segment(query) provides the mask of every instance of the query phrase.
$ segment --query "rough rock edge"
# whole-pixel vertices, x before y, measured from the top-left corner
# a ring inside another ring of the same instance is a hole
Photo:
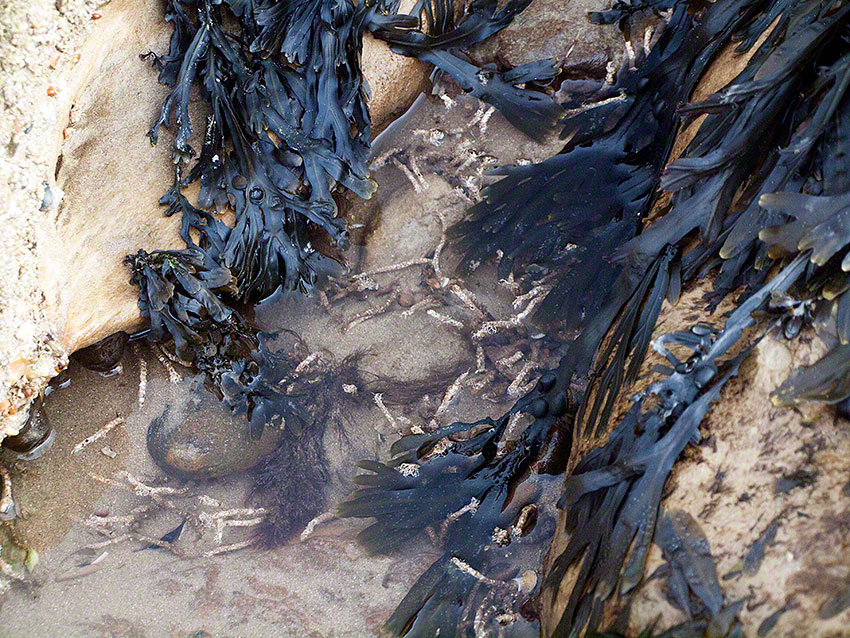
[[[0,412],[0,438],[16,433],[26,420],[30,400],[39,393],[53,376],[67,365],[67,354],[55,338],[55,328],[45,314],[44,295],[39,283],[36,229],[46,184],[52,183],[56,122],[62,114],[61,85],[51,86],[62,67],[73,64],[75,52],[92,28],[92,17],[102,2],[97,0],[10,0],[0,11],[0,75],[3,79],[0,89],[3,111],[0,121],[0,134],[4,155],[0,165],[0,200],[6,203],[0,213],[0,256]],[[51,87],[57,99],[43,99]]]

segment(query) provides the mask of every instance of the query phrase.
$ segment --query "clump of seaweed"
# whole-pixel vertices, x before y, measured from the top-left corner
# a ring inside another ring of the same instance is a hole
[[[474,423],[456,423],[430,432],[402,438],[391,447],[392,460],[388,464],[364,460],[359,467],[372,473],[356,477],[354,481],[361,486],[352,499],[338,506],[338,515],[345,517],[375,518],[375,522],[360,533],[357,539],[372,553],[383,553],[395,550],[430,526],[446,525],[446,551],[415,584],[384,627],[389,633],[419,636],[450,635],[471,603],[464,596],[476,582],[475,573],[486,573],[491,538],[497,529],[510,529],[515,509],[510,507],[517,477],[527,474],[541,455],[547,440],[571,408],[568,394],[556,385],[555,375],[549,373],[540,379],[535,389],[498,420],[486,418]],[[458,566],[457,560],[472,568],[475,574]]]
[[[172,150],[175,168],[173,185],[161,199],[167,215],[180,214],[185,250],[144,252],[126,258],[139,289],[139,307],[151,325],[145,336],[152,341],[173,340],[176,354],[207,375],[208,385],[235,414],[245,413],[252,436],[259,437],[265,427],[286,425],[278,450],[257,469],[257,488],[275,494],[275,508],[259,532],[268,543],[280,543],[323,505],[322,486],[326,479],[322,443],[326,423],[338,409],[329,402],[351,400],[339,388],[358,385],[357,356],[319,374],[305,375],[288,353],[267,348],[269,335],[260,334],[236,309],[239,304],[256,303],[279,290],[312,293],[328,274],[340,274],[342,267],[333,256],[316,249],[316,242],[341,251],[347,244],[347,231],[336,201],[343,189],[368,199],[377,186],[368,176],[366,161],[371,131],[366,88],[359,62],[365,31],[387,40],[397,52],[431,61],[457,79],[463,89],[493,103],[517,126],[534,137],[554,126],[561,109],[544,90],[556,71],[550,61],[513,70],[479,69],[462,52],[505,27],[529,2],[513,0],[499,11],[494,0],[477,0],[468,8],[442,2],[417,4],[411,15],[397,15],[398,3],[337,0],[258,1],[166,0],[166,18],[174,27],[167,54],[144,54],[158,71],[160,83],[173,87],[148,135],[156,145],[161,128],[176,127]],[[202,136],[189,108],[196,90],[207,109]],[[182,190],[197,181],[200,188],[196,203],[191,203]],[[294,484],[311,486],[313,493],[303,496]],[[222,220],[226,211],[234,215],[232,226]]]
[[[310,520],[327,508],[324,491],[329,478],[323,443],[323,437],[328,426],[335,424],[339,432],[343,433],[344,410],[365,400],[369,386],[359,369],[364,353],[354,353],[338,363],[331,358],[307,370],[292,371],[289,377],[283,380],[285,386],[288,381],[287,395],[297,399],[309,415],[309,422],[287,424],[274,452],[263,458],[253,472],[256,492],[264,496],[265,506],[269,511],[257,530],[257,536],[264,546],[274,547],[290,539],[294,533],[302,531]]]
[[[567,511],[565,533],[570,537],[566,548],[555,560],[546,584],[556,594],[569,568],[578,570],[567,605],[553,635],[569,635],[585,628],[598,631],[606,600],[614,593],[625,595],[641,582],[648,550],[656,531],[656,522],[664,485],[673,465],[689,442],[698,443],[700,422],[727,381],[737,373],[739,365],[751,347],[731,356],[730,350],[741,340],[744,330],[754,324],[753,312],[766,304],[773,292],[788,290],[804,270],[806,257],[800,256],[735,310],[720,331],[701,324],[688,331],[667,334],[652,343],[672,366],[662,370],[667,376],[636,396],[632,408],[614,429],[605,445],[587,454],[567,478],[559,506]],[[694,353],[682,362],[668,349],[668,345],[683,346]]]
[[[333,261],[316,250],[310,236],[320,228],[337,247],[346,247],[346,229],[334,197],[342,188],[368,199],[377,187],[367,174],[366,159],[370,133],[367,91],[359,64],[363,33],[368,30],[387,40],[397,51],[431,61],[454,76],[466,90],[487,97],[523,130],[538,134],[545,119],[554,124],[560,109],[546,93],[516,86],[553,79],[553,64],[511,70],[497,76],[465,62],[460,49],[477,43],[504,28],[528,3],[512,2],[497,12],[495,1],[477,0],[457,21],[453,3],[419,3],[411,16],[398,16],[392,3],[351,3],[346,0],[286,3],[260,2],[249,6],[235,0],[224,3],[169,0],[166,18],[176,26],[167,55],[149,54],[162,82],[173,87],[148,135],[156,144],[160,127],[169,127],[173,113],[177,129],[172,147],[176,169],[174,187],[161,199],[169,214],[182,213],[182,236],[189,248],[200,247],[219,265],[232,272],[238,287],[230,293],[242,301],[259,301],[279,289],[311,292],[322,275],[334,270]],[[200,153],[191,146],[193,130],[189,109],[190,94],[196,85],[209,108]],[[181,194],[180,188],[197,181],[201,184],[196,208]],[[215,215],[229,209],[236,214],[232,229]],[[231,22],[239,26],[235,32],[226,28]]]
[[[849,189],[836,160],[846,152],[836,138],[845,127],[842,116],[850,104],[846,97],[846,3],[774,3],[741,33],[744,51],[767,25],[764,15],[779,22],[738,78],[706,101],[679,109],[688,117],[701,113],[709,114],[681,159],[667,166],[660,186],[675,193],[671,209],[662,219],[618,250],[613,259],[633,267],[646,268],[673,244],[686,245],[693,230],[700,230],[700,242],[682,257],[682,279],[688,279],[719,265],[712,305],[739,286],[746,286],[737,307],[712,346],[697,358],[681,363],[662,347],[666,342],[683,344],[679,335],[665,335],[653,344],[674,365],[668,378],[651,387],[648,394],[660,396],[667,420],[675,416],[677,425],[719,396],[707,387],[695,395],[676,378],[680,375],[706,374],[699,364],[711,361],[713,378],[727,366],[731,375],[744,352],[723,364],[714,359],[742,336],[738,322],[752,323],[749,314],[766,303],[770,292],[774,310],[784,311],[777,327],[789,338],[798,333],[810,302],[776,304],[777,292],[791,289],[815,303],[814,316],[838,316],[830,283],[842,279],[839,266],[848,241],[841,231],[841,195]],[[615,427],[606,445],[582,458],[568,480],[562,505],[567,511],[568,546],[556,561],[546,585],[557,592],[569,568],[579,575],[554,635],[567,635],[584,627],[598,628],[605,600],[616,591],[622,597],[641,581],[648,539],[658,534],[646,512],[657,512],[665,479],[687,441],[671,450],[669,434],[649,447],[637,467],[621,454],[637,451],[661,407],[640,411],[649,398],[641,394],[629,414]],[[817,364],[794,373],[773,395],[779,403],[805,399],[841,400],[849,393],[839,345]],[[784,149],[766,156],[757,151],[767,136]],[[791,258],[779,274],[769,278],[771,266]],[[590,529],[604,538],[604,546],[587,537]],[[645,498],[640,515],[631,505]],[[821,70],[817,75],[806,72],[814,64]],[[693,435],[698,437],[699,418],[695,419]],[[771,194],[779,188],[797,191]],[[642,434],[627,444],[625,437]],[[666,405],[672,398],[683,403]]]
[[[621,69],[613,86],[601,85],[595,93],[567,80],[562,89],[568,96],[563,152],[539,164],[499,169],[504,178],[484,191],[484,199],[453,232],[464,255],[461,268],[469,271],[498,253],[500,275],[555,271],[555,282],[536,319],[555,323],[577,335],[558,369],[544,376],[552,392],[574,396],[572,409],[551,422],[572,431],[572,442],[608,435],[607,443],[581,457],[584,447],[575,445],[576,465],[568,476],[560,505],[566,512],[568,542],[543,586],[548,595],[569,583],[568,602],[552,636],[568,636],[599,630],[607,602],[628,595],[642,580],[646,553],[653,538],[661,539],[657,518],[666,479],[687,443],[698,441],[700,421],[752,347],[741,342],[744,329],[755,325],[754,311],[780,313],[773,326],[793,338],[809,316],[836,345],[819,363],[794,373],[773,396],[778,404],[811,399],[839,401],[850,395],[848,260],[846,141],[848,100],[846,2],[737,1],[724,3],[676,2],[618,3],[611,12],[593,15],[595,22],[628,24],[639,11],[673,9],[658,41],[636,70]],[[471,498],[477,506],[446,539],[446,554],[417,582],[386,627],[396,635],[423,635],[439,625],[442,633],[456,634],[456,623],[434,619],[463,607],[462,576],[451,569],[450,558],[458,558],[486,573],[486,531],[527,470],[552,398],[539,386],[500,419],[453,424],[421,441],[410,436],[393,446],[394,454],[418,448],[408,460],[418,464],[416,476],[401,476],[389,466],[371,463],[353,500],[342,508],[345,515],[377,518],[363,540],[379,552],[406,538]],[[664,298],[675,303],[682,285],[719,268],[708,302],[713,307],[734,290],[744,290],[721,330],[702,325],[650,341]],[[752,55],[744,71],[721,91],[699,103],[687,104],[699,78],[724,46],[739,41],[738,53]],[[666,376],[634,399],[634,406],[618,424],[610,424],[615,398],[635,380],[649,343],[671,363],[659,371]],[[499,439],[511,417],[522,412],[534,415],[509,463],[494,466]],[[706,116],[681,158],[667,165],[678,127],[699,115]],[[736,605],[720,610],[713,595],[708,610],[730,630]],[[666,214],[646,225],[664,190],[674,193]],[[667,346],[685,347],[693,353],[681,361]],[[430,448],[450,434],[457,439],[434,452]],[[786,290],[802,300],[780,304]],[[481,509],[482,496],[493,503]]]
[[[129,259],[134,281],[140,288],[139,303],[143,316],[150,321],[149,338],[157,342],[171,336],[178,357],[191,362],[210,377],[211,386],[234,413],[247,413],[252,436],[259,437],[266,423],[284,418],[284,414],[295,404],[281,392],[278,382],[287,376],[292,364],[286,357],[276,356],[265,347],[262,334],[258,333],[233,309],[225,305],[215,292],[234,289],[234,279],[229,270],[216,264],[200,249],[180,251],[159,251],[151,254],[141,251]],[[291,413],[297,416],[302,409]]]
[[[612,386],[606,411],[611,409],[629,354],[641,360],[664,297],[679,285],[678,251],[671,250],[646,273],[636,273],[605,261],[609,254],[638,232],[638,222],[649,213],[677,125],[675,95],[684,101],[711,59],[743,19],[738,6],[718,8],[697,20],[685,5],[678,5],[660,40],[636,73],[623,68],[614,88],[602,86],[587,108],[566,117],[563,130],[570,138],[562,153],[542,163],[502,170],[506,177],[484,191],[484,201],[470,210],[468,220],[453,231],[466,255],[460,268],[470,270],[500,250],[500,276],[506,277],[523,264],[541,263],[564,270],[537,314],[557,318],[561,325],[581,333],[568,349],[558,369],[544,376],[536,388],[499,419],[454,424],[426,436],[424,441],[409,436],[393,446],[393,454],[416,447],[416,452],[394,458],[392,463],[429,461],[421,465],[416,476],[399,478],[393,469],[370,463],[366,468],[378,474],[357,479],[369,486],[340,508],[342,515],[376,517],[376,524],[364,531],[364,542],[374,551],[385,551],[472,501],[477,507],[446,538],[446,552],[412,588],[386,627],[391,633],[427,636],[443,614],[457,614],[466,576],[451,568],[451,558],[458,558],[486,574],[486,541],[513,492],[556,430],[571,432],[577,411],[588,409],[583,396],[596,353],[613,322],[620,316],[618,337],[612,340],[605,361],[615,361],[602,381]],[[508,424],[522,414],[531,419],[508,453],[499,454]],[[457,433],[465,433],[463,441],[444,443],[439,455],[431,455],[433,444]],[[564,304],[568,293],[580,290],[584,304]],[[572,436],[562,436],[560,444],[569,448]],[[587,183],[587,173],[600,176]]]
[[[544,587],[558,589],[571,569],[578,572],[555,636],[598,629],[607,600],[625,595],[641,581],[651,538],[664,539],[656,524],[665,478],[688,442],[698,440],[700,421],[748,351],[731,352],[774,292],[792,290],[814,306],[815,323],[839,342],[821,361],[793,375],[774,395],[780,403],[816,398],[839,402],[850,394],[849,312],[846,148],[848,65],[846,1],[737,0],[723,3],[655,0],[617,4],[612,11],[591,15],[598,24],[618,22],[625,31],[642,11],[671,12],[651,51],[592,92],[583,82],[565,81],[564,150],[543,163],[508,168],[454,233],[464,254],[461,268],[467,271],[500,253],[500,275],[555,271],[555,284],[535,316],[577,335],[560,365],[502,417],[452,425],[396,442],[389,463],[365,462],[355,497],[340,507],[341,515],[375,518],[360,538],[371,551],[391,551],[429,525],[446,525],[445,554],[417,581],[386,626],[396,635],[452,635],[462,630],[472,582],[488,584],[492,532],[509,524],[513,494],[556,434],[561,446],[611,433],[606,444],[582,457],[568,477],[563,499],[569,540]],[[446,3],[419,2],[410,16],[400,16],[393,2],[351,4],[332,0],[254,3],[169,0],[168,17],[175,28],[168,54],[152,58],[163,82],[173,86],[150,137],[176,113],[175,184],[163,198],[168,214],[181,213],[187,250],[136,255],[132,264],[154,340],[170,335],[181,356],[189,354],[232,408],[247,413],[252,428],[305,412],[303,404],[278,389],[295,367],[282,355],[272,354],[232,305],[262,299],[278,289],[311,291],[337,264],[314,248],[314,233],[323,232],[340,248],[346,241],[334,194],[344,188],[366,198],[375,190],[364,169],[370,124],[359,63],[360,38],[367,29],[398,51],[430,62],[453,77],[463,89],[498,108],[516,127],[540,139],[560,112],[542,88],[556,76],[555,64],[543,61],[511,70],[479,69],[460,51],[505,27],[528,2],[477,0],[463,13]],[[699,326],[651,342],[671,365],[613,429],[610,422],[615,399],[637,376],[664,299],[677,300],[681,285],[719,266],[711,304],[744,286],[736,308],[721,331]],[[699,103],[683,106],[720,49],[734,41],[752,57],[744,71],[721,91]],[[196,162],[188,104],[194,86],[210,110]],[[681,159],[667,165],[680,123],[706,115]],[[645,227],[664,189],[674,194],[667,214]],[[800,323],[799,305],[789,304],[779,320],[784,330]],[[269,476],[304,469],[285,460],[269,464]],[[734,616],[734,605],[719,611],[713,594],[706,605],[715,618]],[[186,200],[180,188],[200,181],[197,206]],[[681,361],[665,345],[689,348],[693,355]],[[236,214],[232,229],[218,215],[227,208]],[[282,518],[303,516],[280,507]],[[308,455],[320,465],[320,446]]]
[[[600,383],[594,403],[586,407],[592,414],[584,427],[598,436],[624,380],[633,381],[665,295],[675,302],[680,285],[681,255],[674,242],[654,260],[636,267],[612,263],[611,257],[623,244],[635,237],[658,199],[661,176],[679,124],[677,106],[686,101],[712,59],[752,14],[747,3],[729,3],[695,14],[688,3],[679,3],[652,50],[635,70],[622,68],[613,87],[602,83],[590,97],[580,92],[577,81],[566,81],[561,89],[576,102],[567,101],[562,135],[569,139],[561,153],[539,164],[501,168],[496,172],[506,176],[483,191],[483,201],[470,209],[467,220],[452,230],[464,255],[460,268],[468,271],[500,251],[499,277],[518,274],[524,266],[543,267],[560,272],[550,293],[536,311],[535,318],[581,335],[569,355],[563,358],[559,374],[585,386],[599,347],[615,326],[604,356],[597,360],[614,363],[593,373]],[[627,373],[623,367],[630,356],[636,362]]]
[[[397,16],[397,6],[332,0],[286,4],[168,0],[166,18],[175,26],[167,55],[148,54],[163,83],[173,87],[148,135],[155,144],[161,127],[169,127],[173,113],[177,129],[172,147],[175,164],[175,183],[162,199],[169,215],[180,212],[187,250],[139,254],[134,259],[134,283],[141,285],[140,308],[152,322],[150,339],[174,338],[178,353],[192,360],[189,344],[198,344],[210,329],[242,330],[245,325],[231,310],[232,302],[257,302],[279,289],[311,292],[323,275],[338,270],[335,261],[317,251],[310,237],[320,228],[340,249],[346,245],[346,230],[334,196],[342,188],[368,199],[377,187],[367,176],[366,164],[370,127],[365,85],[359,64],[363,33],[369,29],[406,54],[463,62],[461,51],[504,28],[528,3],[512,3],[497,12],[495,2],[479,0],[457,21],[454,5],[419,3],[411,16]],[[533,90],[515,85],[553,78],[554,67],[547,72],[523,70],[505,73],[503,90],[491,85],[487,92],[497,102],[506,94],[531,101]],[[188,106],[195,86],[209,109],[200,153],[192,147],[193,129]],[[180,189],[196,181],[201,184],[196,206],[189,202]],[[550,104],[546,117],[554,121],[557,105],[543,92],[532,99]],[[543,116],[522,116],[528,130],[539,131]],[[236,215],[233,227],[226,225],[219,215],[229,209]],[[173,285],[162,281],[176,278],[181,288],[174,294]],[[476,75],[478,84],[486,83],[484,76]],[[159,274],[148,263],[160,266]]]

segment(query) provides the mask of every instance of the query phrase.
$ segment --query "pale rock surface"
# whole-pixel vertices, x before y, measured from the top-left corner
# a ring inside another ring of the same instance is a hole
[[[748,599],[739,616],[746,636],[755,636],[768,617],[783,609],[768,636],[800,636],[799,629],[806,626],[805,636],[831,638],[846,635],[850,608],[828,619],[818,617],[822,609],[850,583],[850,548],[846,534],[850,521],[850,423],[837,417],[833,408],[819,404],[804,404],[796,408],[778,408],[771,402],[770,393],[786,379],[791,369],[812,363],[825,353],[825,345],[816,337],[803,337],[791,342],[771,334],[762,340],[742,366],[739,376],[730,380],[700,426],[701,440],[698,446],[689,445],[672,470],[661,504],[663,510],[683,510],[695,518],[708,540],[726,603]],[[657,633],[688,620],[670,601],[663,576],[642,582],[632,593],[629,620],[629,637],[653,625]],[[664,305],[654,337],[703,321],[719,327],[731,306],[728,298],[714,314],[706,312],[703,297],[711,284],[704,282],[685,293],[676,306]],[[630,404],[628,397],[658,378],[650,369],[665,360],[653,352],[645,361],[637,385],[625,391],[611,424],[618,423]],[[544,598],[543,628],[553,629],[571,591],[567,581],[562,586],[558,599]],[[775,540],[765,546],[763,559],[757,567],[743,568],[744,559],[755,543],[775,521],[777,525]],[[665,563],[659,548],[653,544],[644,573],[645,579]],[[566,546],[562,516],[547,561],[559,555]],[[610,623],[625,606],[621,599],[608,605],[606,618]]]

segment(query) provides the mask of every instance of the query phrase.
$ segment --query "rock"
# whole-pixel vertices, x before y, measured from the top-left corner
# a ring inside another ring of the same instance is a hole
[[[55,433],[43,408],[43,399],[39,398],[30,406],[28,419],[17,435],[6,437],[2,443],[2,447],[17,453],[22,460],[31,460],[37,458],[46,452],[51,446]]]
[[[262,458],[274,449],[281,431],[267,425],[260,440],[253,439],[249,436],[245,414],[233,415],[212,395],[201,387],[202,380],[198,378],[191,382],[185,403],[170,403],[164,411],[150,423],[147,433],[147,447],[152,458],[165,472],[178,478],[196,480],[212,479],[251,469]]]
[[[601,26],[590,23],[586,16],[588,11],[601,9],[598,0],[574,0],[567,2],[560,0],[534,0],[529,7],[517,16],[511,24],[497,35],[476,47],[473,56],[479,62],[496,62],[511,67],[541,59],[554,58],[569,65],[583,68],[593,76],[604,75],[607,61],[618,56],[623,52],[623,39],[616,26]]]
[[[363,42],[362,63],[364,75],[369,87],[371,96],[369,106],[373,122],[373,134],[376,134],[407,109],[419,93],[427,89],[430,67],[424,63],[412,58],[406,58],[392,53],[385,42],[374,39],[368,33]],[[410,0],[403,0],[400,11],[411,10],[414,3]]]
[[[72,359],[89,369],[100,372],[109,372],[117,366],[121,359],[129,339],[129,335],[125,332],[121,331],[107,337],[92,345],[73,353]]]

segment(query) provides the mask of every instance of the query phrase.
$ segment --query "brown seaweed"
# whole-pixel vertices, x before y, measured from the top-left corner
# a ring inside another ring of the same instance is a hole
[[[707,540],[698,523],[686,512],[679,510],[667,511],[661,518],[655,534],[655,541],[662,549],[663,554],[671,568],[671,576],[668,580],[675,593],[681,609],[693,616],[688,594],[688,588],[698,597],[708,610],[710,616],[718,615],[723,605],[723,596],[718,579],[714,560]]]
[[[505,277],[531,266],[559,271],[555,286],[538,309],[535,318],[581,334],[570,353],[563,358],[559,372],[567,384],[597,385],[592,405],[579,400],[583,432],[599,435],[623,382],[633,381],[665,295],[674,301],[680,286],[681,256],[675,238],[648,261],[623,265],[611,262],[622,246],[640,232],[640,226],[658,197],[662,171],[669,155],[679,120],[676,108],[685,101],[715,54],[752,15],[754,8],[747,2],[713,5],[698,15],[687,2],[680,2],[651,52],[634,71],[622,68],[613,87],[603,87],[563,121],[563,134],[570,139],[561,153],[539,164],[502,168],[494,172],[506,176],[483,191],[484,200],[470,209],[467,219],[451,230],[464,254],[460,269],[468,272],[500,250],[499,277]],[[613,334],[603,355],[597,352],[605,336]],[[625,371],[625,362],[631,357],[631,368]]]
[[[635,73],[624,69],[618,77],[619,101],[603,89],[585,109],[564,121],[569,140],[562,153],[538,165],[503,168],[504,179],[487,188],[485,198],[453,232],[466,252],[460,268],[468,270],[501,250],[500,276],[530,265],[563,269],[543,307],[543,315],[578,333],[557,369],[501,419],[453,424],[432,434],[408,437],[393,446],[394,459],[387,465],[371,461],[363,467],[374,473],[357,479],[364,486],[340,510],[341,515],[376,518],[360,539],[373,551],[391,551],[423,529],[474,501],[476,510],[450,525],[445,553],[413,587],[386,627],[391,634],[428,635],[437,629],[453,633],[466,577],[451,568],[450,558],[459,558],[479,571],[486,568],[486,541],[515,486],[551,428],[549,409],[556,397],[574,394],[579,413],[559,411],[568,422],[584,426],[573,435],[603,432],[621,384],[634,380],[665,297],[677,298],[683,269],[677,239],[647,263],[614,264],[608,260],[635,234],[658,194],[662,172],[678,123],[676,111],[720,47],[758,15],[759,5],[743,2],[713,5],[696,15],[686,3],[678,4],[658,43]],[[569,477],[562,505],[567,509],[572,541],[547,584],[555,587],[568,566],[581,559],[582,568],[560,631],[598,624],[600,605],[615,591],[626,552],[636,538],[638,545],[624,571],[624,593],[640,581],[646,551],[655,531],[655,515],[667,475],[684,447],[697,436],[700,420],[740,362],[740,357],[718,361],[753,321],[749,313],[765,304],[770,291],[790,287],[804,267],[799,259],[785,273],[748,298],[720,333],[697,327],[694,332],[669,335],[666,341],[694,349],[691,360],[679,361],[659,342],[672,367],[667,378],[641,397],[604,447],[589,454]],[[524,412],[536,417],[524,432],[520,445],[501,459],[496,454],[499,439],[511,416]],[[428,459],[436,443],[462,431],[472,438],[452,443],[446,453]],[[409,462],[417,465],[416,475],[403,476],[393,467]],[[642,411],[645,397],[657,398],[660,406]],[[598,389],[594,394],[579,389],[588,381]],[[562,303],[579,292],[583,303]],[[606,335],[611,337],[604,351],[597,351]]]
[[[497,420],[487,418],[474,423],[456,423],[427,434],[412,435],[399,440],[391,448],[392,460],[386,464],[375,461],[362,461],[359,466],[370,473],[354,478],[360,487],[350,500],[338,506],[338,514],[345,517],[374,518],[375,522],[359,533],[358,539],[370,552],[386,553],[397,549],[430,526],[447,523],[445,552],[417,581],[385,625],[385,631],[392,635],[423,636],[456,635],[459,619],[470,603],[468,593],[476,581],[472,575],[458,568],[455,561],[459,560],[478,571],[486,573],[491,554],[488,541],[496,528],[508,529],[512,523],[511,503],[517,481],[531,469],[552,429],[570,410],[568,395],[555,384],[554,374],[542,376],[534,390],[518,402],[511,411]],[[498,445],[510,421],[525,414],[531,421],[510,450],[505,450]],[[460,511],[467,512],[460,516],[451,516]]]
[[[445,553],[418,580],[387,623],[389,634],[414,636],[457,635],[474,577],[457,562],[484,574],[491,563],[488,541],[495,527],[505,524],[515,487],[526,476],[555,427],[578,436],[610,434],[605,445],[586,454],[565,481],[566,544],[543,587],[558,591],[570,569],[576,577],[554,636],[598,630],[604,607],[612,597],[626,595],[641,582],[647,553],[654,538],[668,547],[681,599],[689,588],[713,615],[670,630],[669,635],[733,634],[739,602],[721,607],[706,555],[688,562],[674,546],[681,533],[658,522],[662,491],[671,469],[689,443],[699,441],[699,423],[750,349],[731,355],[759,310],[773,312],[772,326],[793,338],[813,305],[832,318],[838,343],[821,361],[792,375],[775,396],[782,402],[812,399],[839,401],[850,395],[850,278],[846,273],[850,176],[846,160],[850,114],[846,1],[738,0],[724,3],[633,1],[592,17],[599,23],[619,22],[624,29],[639,11],[673,10],[650,53],[594,91],[567,80],[563,152],[539,164],[500,168],[502,176],[452,232],[464,254],[460,269],[467,272],[500,252],[499,275],[556,271],[556,283],[535,317],[577,333],[557,369],[543,376],[535,389],[499,418],[452,425],[396,442],[389,462],[364,461],[354,497],[340,506],[340,515],[375,519],[359,538],[371,552],[393,551],[431,525],[446,523]],[[287,413],[304,415],[306,402],[274,392],[289,364],[275,358],[228,304],[230,299],[259,299],[281,287],[309,291],[332,264],[314,249],[309,236],[319,228],[341,246],[346,239],[333,196],[341,187],[367,197],[373,187],[362,168],[369,123],[356,57],[364,29],[388,41],[396,51],[430,61],[454,77],[463,89],[497,106],[522,131],[541,138],[556,114],[543,87],[555,76],[555,66],[543,61],[514,70],[478,69],[460,50],[502,29],[527,2],[477,0],[458,21],[450,4],[419,2],[411,16],[397,16],[392,1],[352,5],[313,0],[286,3],[231,1],[227,5],[241,26],[237,35],[222,27],[223,5],[173,1],[168,17],[176,26],[168,54],[153,60],[163,81],[174,85],[151,136],[176,113],[175,185],[163,199],[170,214],[181,212],[187,251],[137,256],[133,267],[153,339],[169,335],[206,370],[234,409],[245,411],[254,427]],[[675,301],[682,284],[717,268],[712,305],[739,287],[744,288],[722,330],[701,325],[650,341],[664,298]],[[738,40],[740,53],[751,49],[769,27],[771,32],[733,83],[699,103],[686,105],[699,78],[723,46]],[[650,344],[670,364],[618,424],[610,423],[614,400],[634,379]],[[182,167],[194,154],[187,104],[194,84],[210,107],[203,148],[184,179]],[[683,157],[666,166],[680,123],[706,115]],[[674,193],[671,210],[646,229],[645,222],[664,189]],[[529,423],[512,448],[499,447],[510,420],[522,417]],[[181,196],[180,187],[198,179],[202,186],[197,208]],[[238,224],[229,230],[209,208],[234,208]],[[280,456],[269,477],[303,469],[294,460]],[[771,297],[792,289],[802,301],[771,305]],[[320,448],[309,448],[308,463],[320,468]],[[693,352],[684,361],[672,353],[671,345]],[[336,65],[316,64],[332,49]],[[281,507],[282,517],[302,517]]]
[[[567,513],[565,533],[569,538],[566,548],[555,560],[545,585],[557,592],[568,569],[575,566],[579,572],[568,602],[553,636],[568,636],[583,629],[598,630],[605,601],[617,591],[624,596],[641,581],[647,552],[654,532],[663,487],[675,461],[688,443],[699,441],[699,424],[727,380],[735,374],[748,349],[733,357],[723,358],[741,339],[744,329],[754,324],[752,312],[764,305],[774,291],[781,291],[793,285],[804,269],[806,256],[800,256],[732,313],[722,330],[716,331],[700,325],[687,332],[672,333],[657,341],[655,347],[672,365],[669,375],[635,397],[633,407],[615,428],[606,444],[586,455],[566,479],[564,493],[559,504]],[[665,342],[692,349],[693,355],[682,362],[665,347]]]
[[[461,10],[454,2],[418,3],[410,16],[398,15],[398,3],[337,0],[222,0],[166,0],[166,18],[174,27],[167,54],[144,54],[159,72],[159,82],[172,87],[147,135],[156,145],[161,128],[176,128],[171,150],[175,166],[174,183],[161,199],[166,215],[180,214],[185,250],[144,252],[128,257],[133,283],[139,286],[139,308],[151,326],[143,335],[153,341],[173,340],[176,353],[206,374],[207,384],[235,414],[246,414],[252,436],[259,436],[266,425],[288,424],[280,446],[256,471],[258,489],[276,493],[273,511],[260,535],[270,543],[282,542],[322,506],[325,478],[322,438],[326,425],[339,411],[328,403],[348,399],[335,391],[345,373],[356,371],[356,361],[342,363],[336,370],[311,380],[321,386],[303,387],[300,382],[281,387],[294,367],[289,355],[268,350],[267,339],[236,311],[237,304],[258,302],[280,290],[310,293],[330,274],[340,274],[341,264],[316,249],[316,234],[325,233],[332,247],[346,247],[347,225],[338,215],[337,197],[345,190],[368,199],[377,186],[368,176],[366,162],[371,126],[360,60],[363,34],[367,31],[387,40],[396,51],[431,61],[457,79],[464,89],[498,106],[513,123],[535,137],[555,122],[561,110],[543,88],[556,72],[552,62],[539,62],[513,69],[482,69],[470,63],[463,50],[502,30],[529,2],[513,0],[500,10],[492,0],[479,0]],[[190,102],[198,93],[207,112],[204,128],[192,121]],[[197,181],[201,188],[195,203],[189,202],[182,189]],[[226,209],[236,216],[232,228],[221,220]],[[311,490],[293,499],[295,481]]]

